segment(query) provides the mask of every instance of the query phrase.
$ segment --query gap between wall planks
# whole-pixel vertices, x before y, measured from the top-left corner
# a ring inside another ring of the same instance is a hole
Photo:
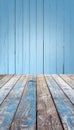
[[[34,74],[39,73],[37,74],[44,73],[46,74],[51,73],[74,73],[74,66],[73,53],[74,43],[73,45],[74,39],[73,35],[74,33],[74,16],[73,14],[74,10],[73,5],[74,7],[74,0],[60,0],[62,1],[56,0],[10,0],[1,0],[0,3],[0,62],[0,73],[3,74],[12,74],[16,73],[20,74],[27,73]]]

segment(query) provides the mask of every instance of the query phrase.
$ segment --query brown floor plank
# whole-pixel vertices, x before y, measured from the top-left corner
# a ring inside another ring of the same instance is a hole
[[[62,78],[55,74],[56,75],[52,75],[52,76],[56,82],[60,87],[63,91],[73,104],[74,104],[74,89],[71,88]]]
[[[14,86],[20,77],[20,75],[16,75],[12,77],[0,90],[0,106],[1,104],[7,96]]]
[[[14,76],[12,75],[7,75],[3,77],[0,81],[0,88],[4,86],[2,85],[4,85]]]
[[[7,75],[0,75],[0,80],[4,77]]]
[[[74,74],[68,74],[67,76],[73,80],[74,80]]]
[[[66,83],[67,81],[67,85],[68,83],[74,90],[74,80],[73,80],[69,77],[66,75],[61,74],[59,75]]]
[[[36,81],[35,77],[29,76],[28,82],[29,81],[26,85],[22,98],[17,111],[11,126],[10,129],[11,130],[35,130],[36,128],[36,84],[35,79]]]
[[[5,99],[0,108],[0,130],[8,130],[10,126],[15,113],[19,103],[21,99],[21,97],[23,93],[24,88],[26,84],[28,77],[27,75],[25,78],[24,74],[19,80],[15,86],[11,91],[6,99]]]
[[[57,112],[52,99],[48,89],[47,85],[43,76],[43,75],[41,76],[37,76],[37,129],[40,130],[63,130],[62,126],[59,119]]]
[[[61,119],[64,129],[65,130],[74,130],[74,105],[72,105],[72,104],[69,100],[65,95],[58,85],[57,84],[50,75],[48,76],[46,76],[46,80],[49,88],[51,92],[53,98],[57,109]]]

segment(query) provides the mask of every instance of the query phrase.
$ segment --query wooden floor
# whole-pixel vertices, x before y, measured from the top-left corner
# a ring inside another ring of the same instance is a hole
[[[74,75],[0,75],[0,130],[74,130]]]

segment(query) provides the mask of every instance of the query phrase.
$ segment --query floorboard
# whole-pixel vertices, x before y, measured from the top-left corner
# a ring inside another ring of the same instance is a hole
[[[41,76],[37,76],[37,126],[38,130],[54,130],[55,127],[55,130],[63,130],[61,123],[59,118],[55,107],[49,91],[43,75]]]
[[[13,75],[7,75],[3,77],[0,81],[0,88],[5,84],[11,79]]]
[[[34,76],[29,76],[29,78],[25,87],[23,95],[21,101],[19,105],[16,113],[14,119],[10,128],[10,130],[35,130],[36,128],[36,82],[35,82],[36,80]]]
[[[20,75],[15,75],[17,76],[13,76],[4,86],[0,89],[0,106],[1,104],[8,95],[13,88],[15,84],[16,84],[20,77]]]
[[[52,95],[54,101],[58,112],[62,122],[64,129],[65,130],[74,130],[74,107],[69,100],[65,95],[58,85],[57,84],[53,79],[51,76],[46,76],[46,80],[50,91]]]
[[[74,105],[74,89],[73,89],[65,82],[64,81],[62,78],[57,75],[52,75],[53,78],[59,86],[70,100]]]
[[[4,101],[0,108],[0,129],[3,130],[8,130],[9,128],[15,113],[17,108],[20,101],[20,99],[22,95],[24,88],[25,85],[27,81],[27,77],[22,76],[17,83],[13,89],[8,96]]]
[[[0,75],[0,130],[74,130],[74,75],[70,74],[66,75],[60,74],[61,75],[53,74],[51,75]]]
[[[69,77],[70,76],[64,75],[60,74],[62,75],[60,75],[62,79],[66,82],[68,82],[66,83],[70,85],[68,86],[71,86],[74,90],[74,80]]]

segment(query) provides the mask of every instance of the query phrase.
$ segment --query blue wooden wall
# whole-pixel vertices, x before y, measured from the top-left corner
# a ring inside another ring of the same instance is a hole
[[[47,73],[45,74],[52,73],[74,73],[74,0],[0,0],[0,74],[8,74],[21,73],[19,74],[26,73],[34,74]]]

